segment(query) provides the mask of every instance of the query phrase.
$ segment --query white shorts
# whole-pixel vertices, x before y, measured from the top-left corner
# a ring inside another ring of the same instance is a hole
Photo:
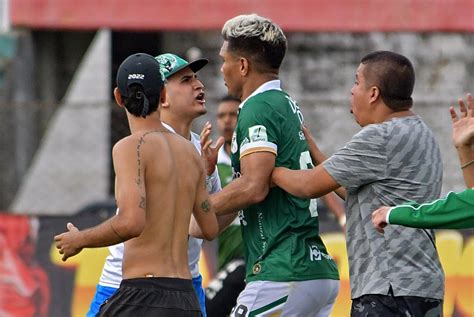
[[[301,317],[326,317],[330,315],[339,290],[339,280],[323,279],[321,280],[295,281],[289,282],[257,281],[248,283],[245,288],[240,294],[230,316],[235,317],[270,316]]]

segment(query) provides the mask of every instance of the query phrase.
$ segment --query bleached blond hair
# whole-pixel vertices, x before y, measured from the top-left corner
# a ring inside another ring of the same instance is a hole
[[[246,57],[254,61],[264,71],[269,68],[278,70],[285,55],[287,47],[287,40],[281,28],[269,19],[255,14],[248,15],[239,15],[227,21],[224,25],[222,31],[222,35],[225,41],[229,42],[229,49]]]
[[[276,44],[282,42],[286,42],[286,38],[281,28],[269,19],[255,14],[250,14],[248,15],[239,15],[227,21],[224,25],[222,30],[222,34],[225,40],[232,38],[245,37],[249,38],[252,37],[258,37],[262,42],[266,42]]]

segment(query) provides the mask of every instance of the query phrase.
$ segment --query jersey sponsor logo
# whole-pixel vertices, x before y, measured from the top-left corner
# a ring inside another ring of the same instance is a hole
[[[249,128],[249,136],[250,142],[256,142],[260,141],[267,142],[268,140],[267,134],[266,127],[262,125],[256,125]]]
[[[129,81],[131,79],[141,79],[141,80],[145,78],[145,75],[143,74],[129,74],[128,77]]]
[[[332,260],[331,256],[327,254],[321,252],[317,246],[318,245],[310,245],[309,248],[310,257],[310,261],[319,261],[323,258],[327,259],[328,260]]]
[[[233,133],[231,145],[231,151],[234,155],[236,153],[238,149],[237,140],[237,136],[235,130]]]
[[[299,139],[302,140],[306,140],[305,136],[304,135],[303,131],[299,131]]]
[[[312,245],[309,247],[310,251],[310,261],[320,261],[321,259],[321,253],[317,246],[316,245]]]

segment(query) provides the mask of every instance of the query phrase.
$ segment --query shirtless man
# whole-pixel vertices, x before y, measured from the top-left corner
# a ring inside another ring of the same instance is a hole
[[[79,253],[83,248],[101,247],[126,242],[123,263],[123,280],[118,291],[100,309],[98,316],[107,316],[201,316],[200,306],[192,285],[187,256],[188,230],[192,211],[205,239],[213,239],[218,233],[217,219],[209,204],[205,183],[205,173],[200,156],[190,142],[165,128],[161,123],[159,105],[165,100],[164,79],[160,74],[160,65],[152,56],[141,53],[129,56],[119,67],[114,95],[118,105],[125,108],[132,134],[118,142],[113,149],[113,159],[116,176],[115,195],[119,212],[112,218],[93,228],[81,231],[68,222],[68,232],[55,236],[56,245],[64,260]]]
[[[204,86],[198,76],[198,72],[209,63],[206,59],[197,59],[189,62],[172,53],[165,53],[155,57],[160,64],[161,70],[166,80],[165,84],[166,92],[166,101],[160,105],[160,118],[163,125],[169,130],[176,133],[190,141],[199,153],[201,151],[201,141],[198,134],[192,132],[191,127],[194,120],[198,117],[206,113]],[[114,294],[119,287],[122,280],[122,261],[124,249],[123,242],[109,247],[109,254],[106,259],[104,265],[95,294],[86,317],[95,317],[103,303]],[[205,298],[204,290],[202,286],[202,277],[199,271],[199,264],[202,240],[191,236],[188,240],[188,262],[192,277],[193,284],[201,306],[203,317],[206,317]],[[222,190],[217,171],[210,171],[206,180],[208,192],[212,193]],[[206,165],[216,165],[210,162]]]

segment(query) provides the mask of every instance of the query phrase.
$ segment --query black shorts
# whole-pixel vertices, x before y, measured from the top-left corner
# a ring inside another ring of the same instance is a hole
[[[191,280],[175,278],[157,277],[151,278],[136,278],[123,280],[118,291],[102,305],[97,316],[137,316],[141,317],[154,316],[187,317],[198,317],[202,316],[201,309]]]
[[[426,317],[425,316],[439,317],[443,316],[443,300],[412,296],[394,296],[390,288],[389,295],[369,294],[352,300],[351,317],[358,317],[399,316]]]

